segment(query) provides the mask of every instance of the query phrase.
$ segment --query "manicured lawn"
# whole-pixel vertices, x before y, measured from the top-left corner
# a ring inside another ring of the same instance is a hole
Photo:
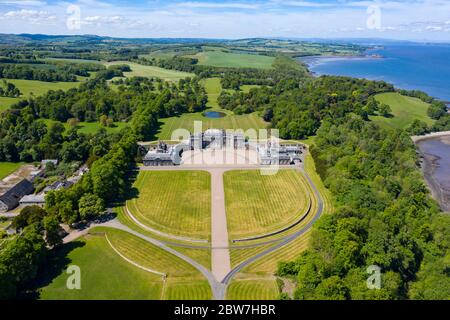
[[[303,234],[291,243],[256,261],[244,269],[242,273],[261,274],[273,274],[276,270],[279,262],[284,261],[291,261],[297,258],[301,252],[305,251],[308,248],[310,240],[311,230]],[[328,189],[326,189],[320,177],[316,172],[314,162],[310,154],[306,156],[305,169],[316,186],[321,195],[324,205],[324,209],[323,214],[332,214],[334,211],[333,203],[331,195]],[[240,262],[241,256],[245,255],[249,249],[232,249],[231,255],[234,263]],[[313,201],[312,212],[316,212],[318,208],[318,203],[314,196]],[[310,222],[314,215],[310,215],[305,221],[301,223],[300,228]]]
[[[375,96],[376,100],[382,103],[388,104],[391,108],[393,117],[387,118],[380,116],[369,117],[381,126],[387,128],[406,128],[416,119],[426,122],[427,124],[431,124],[435,121],[427,116],[428,104],[418,99],[401,95],[397,93],[383,93]]]
[[[222,118],[213,119],[204,117],[202,112],[185,114],[178,117],[165,118],[160,120],[161,125],[155,138],[161,140],[171,140],[173,132],[177,129],[184,129],[194,133],[194,121],[202,121],[202,130],[204,131],[210,128],[221,129],[235,129],[233,130],[241,129],[245,131],[249,129],[255,129],[255,130],[267,128],[268,124],[256,113],[251,114],[239,115],[230,114],[228,110],[228,115]]]
[[[307,182],[301,174],[294,170],[280,170],[276,175],[270,176],[261,175],[260,171],[256,170],[251,170],[247,171],[230,171],[225,173],[224,178],[225,195],[229,234],[231,240],[262,234],[281,229],[295,222],[299,217],[305,213],[309,204],[309,191],[307,188]]]
[[[205,280],[188,281],[168,279],[164,295],[164,300],[208,300],[212,298],[212,295],[209,283]]]
[[[18,169],[23,163],[2,162],[0,162],[0,163],[0,180],[6,177]]]
[[[200,65],[205,65],[219,67],[242,68],[251,68],[270,69],[275,58],[266,56],[250,54],[243,54],[231,53],[219,51],[207,51],[196,54],[194,57],[198,59]]]
[[[167,275],[163,299],[172,300],[197,300],[210,299],[212,295],[209,284],[205,278],[191,265],[171,254],[137,237],[122,231],[109,228],[96,228],[91,232],[106,232],[108,238],[116,250],[129,259],[143,267],[163,273]]]
[[[146,268],[162,273],[166,274],[168,278],[174,278],[187,277],[196,278],[201,280],[202,276],[193,266],[160,248],[142,239],[123,231],[110,228],[103,227],[94,229],[92,232],[105,232],[113,246],[123,255],[134,262]]]
[[[154,172],[149,171],[145,172],[140,172],[135,185],[139,193],[136,199],[130,200],[127,204],[129,209],[132,213],[139,221],[148,226],[166,233],[184,236],[191,238],[208,239],[210,232],[210,223],[211,207],[210,174],[203,171],[162,171]]]
[[[104,236],[86,236],[84,239],[64,246],[59,252],[60,253],[47,267],[45,275],[41,275],[39,279],[50,279],[48,283],[42,288],[40,298],[46,300],[89,300],[93,299],[108,300],[130,299],[149,300],[156,300],[161,298],[163,284],[161,276],[144,271],[130,264],[111,249]],[[68,290],[66,284],[68,277],[66,270],[69,265],[79,266],[81,270],[81,290]]]
[[[222,90],[221,81],[220,83],[220,78],[210,78],[203,80],[203,83],[206,91],[208,95],[208,106],[211,108],[220,108],[218,104],[217,100]]]
[[[182,72],[174,70],[165,69],[157,67],[150,66],[146,66],[126,61],[117,61],[113,62],[108,62],[103,64],[107,66],[112,65],[126,64],[130,66],[133,72],[124,73],[126,77],[140,76],[143,77],[153,77],[160,78],[167,81],[172,81],[176,82],[182,79],[189,77],[194,77],[195,75],[191,73]]]
[[[257,279],[259,280],[233,280],[229,286],[227,292],[227,299],[230,300],[278,300],[279,296],[279,290],[277,284],[275,280]]]
[[[267,128],[269,124],[262,119],[257,113],[240,115],[235,115],[232,111],[221,109],[216,101],[222,90],[220,82],[220,78],[209,78],[202,81],[208,96],[208,111],[219,111],[225,113],[226,117],[211,119],[203,116],[203,112],[183,114],[177,117],[172,117],[159,120],[161,124],[155,139],[160,140],[171,140],[173,132],[177,129],[185,129],[192,133],[194,130],[194,121],[201,121],[203,131],[211,128],[220,129],[241,129],[245,131],[249,129],[255,129],[255,130]],[[245,91],[256,86],[249,86],[242,89]]]

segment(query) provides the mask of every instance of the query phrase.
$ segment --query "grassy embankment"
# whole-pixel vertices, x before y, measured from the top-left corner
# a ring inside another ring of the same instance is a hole
[[[390,106],[392,110],[392,117],[373,116],[369,118],[384,128],[399,129],[404,129],[411,125],[414,120],[421,120],[428,124],[433,124],[434,120],[427,115],[427,110],[430,105],[416,98],[403,96],[398,93],[383,93],[375,96],[375,98],[378,102],[386,104]]]

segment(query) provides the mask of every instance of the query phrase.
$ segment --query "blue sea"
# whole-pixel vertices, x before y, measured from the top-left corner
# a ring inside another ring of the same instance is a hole
[[[309,65],[311,71],[318,75],[324,74],[349,76],[374,80],[382,80],[394,84],[397,88],[406,89],[414,89],[421,90],[436,98],[449,102],[450,100],[450,44],[387,44],[375,49],[369,50],[365,53],[369,56],[376,55],[382,58],[364,57],[353,57],[349,58],[333,57],[313,57],[301,58],[302,61]]]

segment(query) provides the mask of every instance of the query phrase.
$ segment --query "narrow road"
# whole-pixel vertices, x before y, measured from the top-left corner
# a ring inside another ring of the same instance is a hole
[[[212,272],[196,261],[168,246],[168,243],[147,236],[135,231],[124,225],[117,219],[104,223],[91,225],[88,229],[71,234],[63,241],[66,243],[74,240],[88,233],[89,229],[98,226],[108,227],[118,229],[127,232],[148,242],[174,255],[190,264],[203,274],[210,284],[214,300],[224,300],[226,296],[226,291],[227,287],[233,278],[246,267],[252,263],[289,244],[308,231],[320,217],[322,215],[324,206],[322,198],[317,188],[312,180],[306,172],[301,168],[296,168],[305,176],[312,188],[318,200],[318,207],[311,221],[304,227],[300,230],[282,239],[276,239],[266,243],[277,243],[271,247],[264,251],[248,259],[226,273],[230,268],[227,264],[225,267],[217,265],[214,270],[214,258],[218,262],[224,260],[226,264],[227,254],[229,262],[229,249],[228,242],[222,246],[226,234],[228,240],[228,233],[226,229],[226,215],[220,214],[225,208],[223,186],[223,173],[228,170],[238,170],[241,168],[223,167],[205,169],[217,178],[213,181],[221,186],[222,190],[218,186],[212,193],[213,197],[217,196],[218,203],[223,203],[223,209],[221,204],[215,208],[217,214],[212,223],[217,230],[223,234],[217,236],[217,240],[213,239]],[[170,168],[173,170],[206,170],[198,167],[189,169],[181,167],[161,167],[156,170],[166,170]],[[253,166],[244,166],[240,169],[260,169]],[[221,244],[214,247],[215,241]],[[216,233],[214,229],[212,237]],[[258,245],[251,245],[248,247],[253,247]]]

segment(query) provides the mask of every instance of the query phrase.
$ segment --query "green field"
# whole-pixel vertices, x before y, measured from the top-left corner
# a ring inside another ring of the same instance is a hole
[[[148,171],[146,172],[140,172],[135,185],[139,193],[137,198],[127,202],[127,206],[134,216],[142,223],[150,227],[165,233],[188,237],[188,238],[209,239],[211,207],[210,174],[204,171],[160,171],[154,172]]]
[[[258,235],[281,229],[297,221],[306,211],[309,205],[309,192],[306,181],[298,171],[292,170],[280,170],[276,175],[268,176],[261,175],[260,171],[256,170],[250,170],[248,171],[230,171],[225,173],[224,178],[225,195],[228,225],[228,229],[231,240]]]
[[[143,267],[166,274],[166,280],[163,299],[169,300],[190,299],[188,300],[206,299],[210,299],[212,295],[209,284],[204,278],[199,271],[186,262],[167,252],[137,237],[122,231],[108,228],[97,228],[92,232],[106,232],[109,240],[116,250],[117,250],[124,256]]]
[[[244,68],[249,68],[270,69],[275,59],[274,57],[265,56],[253,54],[241,54],[218,51],[205,51],[207,52],[202,52],[195,55],[193,57],[198,59],[200,65],[205,65],[217,67]]]
[[[202,81],[208,96],[208,111],[219,111],[225,113],[226,117],[213,119],[204,117],[203,112],[193,113],[186,113],[179,116],[162,119],[160,119],[160,127],[155,137],[158,140],[172,140],[172,135],[175,129],[184,129],[194,133],[194,121],[202,121],[202,131],[212,128],[219,129],[241,129],[245,131],[249,129],[255,129],[255,130],[267,128],[269,124],[262,119],[257,113],[240,115],[235,115],[232,111],[221,109],[216,101],[222,90],[220,82],[220,78],[209,78]],[[250,90],[253,86],[247,86],[242,90]],[[174,140],[178,140],[177,136]]]
[[[227,299],[230,300],[278,300],[279,296],[279,290],[277,284],[275,280],[262,279],[254,280],[233,280],[229,286],[227,290]]]
[[[217,100],[222,90],[221,82],[221,78],[208,78],[204,80],[203,79],[203,84],[207,93],[208,97],[208,107],[215,109],[217,108],[220,109]]]
[[[163,283],[161,276],[144,271],[130,264],[114,252],[109,245],[104,236],[86,236],[84,239],[71,244],[65,245],[54,259],[54,263],[49,263],[44,275],[40,279],[49,279],[49,283],[41,289],[40,298],[46,300],[120,300],[124,299],[143,300],[156,300],[161,298]],[[81,290],[68,290],[66,284],[68,277],[65,271],[69,265],[79,266],[81,270]]]
[[[0,180],[6,177],[18,169],[23,163],[2,162],[0,162],[0,163]]]
[[[101,128],[105,129],[107,133],[113,133],[118,132],[124,128],[128,126],[128,124],[123,122],[116,122],[113,127],[106,127],[102,126],[99,122],[81,122],[77,125],[78,131],[79,133],[90,134],[94,134],[100,130]],[[47,119],[45,119],[41,121],[44,121],[47,125],[47,126],[51,125],[53,123],[58,122],[53,120]],[[65,127],[66,131],[70,129],[70,127],[67,123],[63,123],[64,127]]]
[[[268,125],[257,113],[241,115],[237,115],[229,114],[223,118],[213,119],[204,117],[202,112],[198,113],[184,114],[178,117],[165,118],[160,120],[161,125],[156,135],[155,139],[160,140],[171,140],[174,130],[179,129],[184,129],[194,133],[194,121],[202,121],[202,130],[204,131],[211,128],[222,129],[241,129],[245,131],[249,129],[255,129],[255,130],[267,128]],[[174,140],[178,140],[177,136]]]
[[[147,77],[152,78],[153,77],[162,79],[168,81],[176,82],[182,79],[189,77],[193,77],[196,75],[189,73],[173,70],[165,69],[157,67],[151,66],[146,66],[126,61],[117,61],[113,62],[104,62],[103,64],[106,66],[124,64],[130,65],[132,72],[126,72],[123,74],[127,77],[136,77],[134,76]]]
[[[19,102],[20,100],[25,99],[30,96],[39,96],[44,94],[51,90],[67,90],[79,86],[81,82],[47,82],[31,80],[5,79],[9,82],[14,84],[21,91],[22,95],[20,98],[14,98],[0,97],[0,112],[8,108],[15,103]]]
[[[400,95],[399,93],[383,93],[375,96],[375,98],[378,102],[386,104],[391,107],[393,117],[389,118],[378,116],[373,116],[369,118],[381,126],[387,128],[397,128],[406,129],[415,119],[420,120],[432,125],[433,121],[427,114],[428,104],[416,98],[409,97]]]

